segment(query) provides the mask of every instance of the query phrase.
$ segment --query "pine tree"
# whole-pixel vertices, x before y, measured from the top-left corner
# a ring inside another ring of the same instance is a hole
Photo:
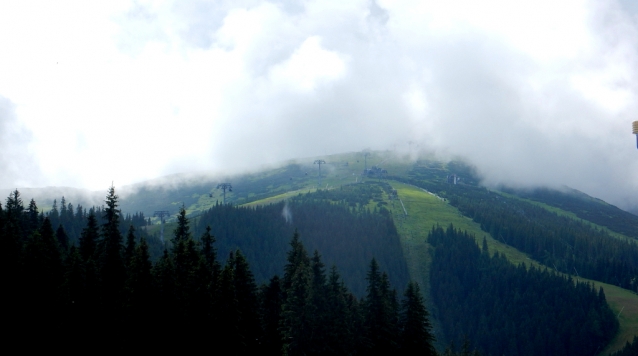
[[[153,267],[152,271],[155,289],[157,293],[157,308],[164,311],[162,317],[171,323],[175,323],[174,311],[176,303],[176,293],[175,270],[173,262],[170,257],[168,252],[165,248],[163,255]]]
[[[356,344],[354,339],[355,327],[355,319],[348,305],[348,301],[349,297],[347,289],[341,280],[336,267],[333,265],[330,272],[327,284],[326,303],[327,307],[326,316],[324,322],[326,327],[325,338],[326,352],[330,354],[339,355],[355,354]]]
[[[215,314],[217,317],[216,323],[217,330],[216,334],[219,338],[220,342],[230,345],[240,345],[239,325],[238,324],[239,317],[238,302],[235,290],[234,275],[234,254],[231,252],[226,264],[221,272],[218,285],[217,296],[218,300],[217,307]],[[239,351],[233,348],[230,354],[240,355]]]
[[[206,226],[205,232],[201,238],[202,254],[205,260],[206,267],[211,274],[213,278],[213,284],[218,277],[221,270],[221,266],[217,260],[217,251],[215,247],[214,248],[215,239],[212,235],[210,226]]]
[[[31,199],[31,200],[27,209],[28,221],[26,232],[26,235],[29,236],[33,231],[37,230],[40,225],[39,216],[38,218],[39,211],[38,213],[38,208],[34,199]]]
[[[424,305],[423,297],[421,295],[419,285],[415,282],[410,282],[407,287],[402,305],[401,322],[400,320],[401,330],[401,353],[407,355],[437,355],[433,345],[435,339],[431,332],[431,326],[428,316],[429,315]]]
[[[259,317],[258,310],[257,289],[254,278],[247,261],[241,252],[238,249],[235,254],[234,263],[234,285],[235,293],[238,305],[238,319],[237,323],[240,342],[238,350],[241,354],[253,354],[257,352],[257,341],[260,333],[259,326]]]
[[[67,252],[69,245],[69,238],[64,228],[60,223],[56,231],[56,238],[60,247],[63,252]]]
[[[86,288],[86,271],[85,264],[78,250],[75,246],[71,246],[64,262],[64,280],[62,288],[62,295],[65,315],[64,319],[66,322],[64,326],[66,330],[75,331],[85,327],[83,320],[87,313]]]
[[[132,259],[135,252],[136,242],[135,233],[135,229],[133,225],[129,225],[129,228],[127,233],[126,242],[126,246],[124,252],[124,262],[126,266],[130,266],[131,262]]]
[[[17,218],[21,217],[22,213],[24,210],[23,202],[17,189],[15,189],[6,200],[5,211],[7,215],[12,216],[12,215]]]
[[[309,353],[322,354],[326,352],[326,335],[328,326],[327,324],[328,304],[326,303],[327,291],[325,270],[325,266],[321,260],[319,252],[316,249],[311,260],[312,280],[310,301],[312,305],[309,323],[311,328],[311,336],[309,342]]]
[[[140,242],[135,248],[129,264],[129,271],[126,283],[128,316],[129,314],[135,327],[143,330],[150,326],[152,321],[153,307],[155,307],[154,298],[152,267],[146,239],[141,238]]]
[[[373,257],[370,266],[370,270],[368,274],[368,293],[364,302],[364,317],[366,328],[365,333],[368,352],[381,355],[395,352],[397,348],[398,330],[398,304],[395,291],[390,290],[388,277],[386,273],[380,273],[378,264]]]
[[[283,344],[279,326],[280,326],[282,315],[283,294],[281,288],[281,282],[279,277],[276,275],[270,279],[269,284],[261,287],[260,300],[261,322],[263,333],[260,339],[260,343],[262,348],[262,352],[267,355],[274,355],[282,353]]]
[[[174,232],[174,236],[172,240],[173,246],[174,250],[180,242],[185,241],[191,237],[189,223],[188,219],[186,216],[186,211],[184,206],[182,205],[179,212],[177,222],[177,226]]]
[[[284,341],[284,353],[291,355],[296,355],[308,352],[312,326],[310,322],[311,316],[313,312],[311,300],[312,272],[310,266],[310,260],[306,251],[303,245],[299,240],[299,236],[296,230],[290,243],[291,249],[288,254],[288,262],[284,268],[285,273],[283,281],[284,301],[282,307],[282,315],[280,331]]]
[[[123,292],[126,276],[126,272],[124,262],[122,255],[122,236],[119,229],[120,212],[118,208],[118,197],[115,193],[115,188],[111,186],[105,201],[107,205],[104,211],[104,218],[105,222],[102,226],[102,231],[99,262],[99,273],[101,282],[102,300],[106,313],[112,317],[119,318],[123,301]]]
[[[89,259],[93,259],[96,253],[96,249],[99,238],[99,233],[97,220],[92,209],[89,214],[87,222],[87,226],[82,230],[81,236],[79,240],[80,245],[79,249],[80,254],[86,263]]]
[[[58,244],[49,219],[47,217],[39,230],[28,239],[25,248],[25,258],[24,262],[26,278],[25,289],[25,296],[28,307],[26,314],[32,313],[30,317],[38,327],[47,328],[53,327],[59,321],[58,314],[61,310],[59,293],[63,280],[63,267]]]
[[[178,215],[178,224],[174,231],[174,236],[172,240],[173,246],[173,257],[175,272],[176,293],[177,303],[176,307],[180,318],[187,319],[202,312],[197,304],[196,297],[197,291],[202,283],[199,279],[200,275],[198,271],[201,256],[199,251],[196,247],[194,241],[191,237],[188,218],[186,216],[185,208],[182,206]]]
[[[300,240],[299,234],[296,229],[290,243],[291,249],[287,255],[287,263],[284,267],[283,288],[284,294],[291,287],[292,278],[295,273],[296,269],[302,266],[308,267],[310,265],[310,261],[308,254]]]

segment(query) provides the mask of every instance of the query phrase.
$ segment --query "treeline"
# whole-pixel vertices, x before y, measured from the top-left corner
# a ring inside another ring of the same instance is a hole
[[[484,188],[463,184],[454,185],[443,183],[440,172],[429,168],[418,167],[411,172],[412,177],[407,179],[396,177],[394,179],[418,186],[443,196],[464,215],[470,217],[494,238],[527,253],[539,262],[560,272],[576,275],[616,285],[638,293],[638,245],[635,241],[613,238],[605,231],[595,228],[588,224],[567,217],[561,216],[533,204],[492,192]],[[607,216],[602,222],[602,215],[594,212],[579,212],[583,216],[591,217],[595,215],[601,225],[614,226],[613,230],[631,228],[621,222],[624,215],[617,212],[617,208],[611,207],[603,211],[615,216],[618,223],[610,224]],[[551,198],[549,203],[573,211],[578,211],[577,198],[569,199]],[[551,195],[546,191],[538,190],[544,194],[533,196],[538,199]],[[584,204],[592,209],[591,204]]]
[[[366,293],[366,266],[372,258],[376,259],[381,269],[387,271],[390,277],[391,286],[402,289],[407,283],[409,279],[407,267],[397,230],[391,217],[385,209],[368,209],[361,203],[350,204],[351,200],[333,200],[331,193],[320,191],[316,193],[302,194],[282,203],[253,207],[240,207],[218,204],[197,218],[194,228],[195,236],[201,236],[209,225],[212,233],[217,238],[217,246],[221,256],[225,256],[239,248],[250,262],[258,283],[267,281],[274,274],[282,274],[286,259],[285,252],[289,238],[297,228],[303,242],[309,249],[322,251],[322,257],[328,265],[336,265],[349,289],[359,297]],[[359,195],[354,192],[351,196],[359,201]],[[362,185],[361,189],[369,189]]]
[[[89,215],[93,215],[98,225],[104,224],[103,207],[94,207],[86,208],[79,204],[75,206],[62,196],[58,205],[57,199],[53,201],[52,207],[46,213],[38,208],[35,200],[31,199],[26,207],[18,190],[14,190],[6,200],[6,209],[16,216],[21,216],[20,221],[16,227],[18,234],[24,239],[34,232],[42,223],[47,217],[62,248],[67,249],[73,245],[78,245],[81,234],[88,221]],[[157,238],[148,235],[144,227],[150,224],[150,219],[146,218],[141,211],[120,216],[120,233],[126,234],[131,225],[135,229],[137,236],[146,238],[154,253],[160,256],[163,246]]]
[[[402,299],[391,285],[388,274],[381,271],[376,260],[372,258],[366,277],[367,285],[365,296],[359,299],[347,288],[335,265],[328,272],[317,250],[310,258],[297,233],[293,234],[282,277],[274,276],[258,288],[246,257],[238,250],[230,252],[224,264],[218,258],[215,240],[208,227],[197,242],[193,237],[185,210],[181,209],[171,241],[172,245],[155,264],[151,262],[146,238],[136,238],[136,230],[130,227],[125,236],[120,232],[121,216],[115,191],[110,187],[100,221],[90,212],[77,244],[65,249],[55,234],[49,217],[35,220],[30,234],[24,238],[21,226],[30,223],[29,216],[21,210],[17,194],[9,198],[5,207],[0,206],[0,248],[3,266],[2,273],[7,306],[3,320],[10,329],[8,341],[15,342],[26,334],[36,342],[44,337],[53,340],[50,348],[61,347],[74,340],[80,340],[86,345],[127,350],[133,345],[162,349],[214,348],[229,354],[387,354],[391,352],[435,354],[427,313],[417,283],[408,283]]]
[[[521,265],[512,265],[504,256],[497,253],[490,257],[485,239],[481,250],[477,245],[473,236],[456,230],[451,225],[445,230],[438,226],[433,228],[429,235],[429,241],[434,248],[433,259],[430,275],[433,300],[438,309],[437,317],[448,340],[460,345],[464,336],[484,354],[499,355],[592,355],[602,350],[614,336],[618,328],[618,322],[607,304],[602,288],[597,291],[589,284],[578,282],[549,271]]]
[[[521,197],[538,201],[557,207],[563,210],[572,212],[580,218],[608,228],[613,231],[638,239],[638,216],[622,210],[614,206],[596,199],[592,199],[584,194],[577,191],[565,192],[554,190],[540,188],[531,190],[523,190],[505,189],[503,190]]]
[[[638,355],[638,336],[634,336],[634,338],[632,342],[631,343],[627,342],[622,350],[620,350],[610,355],[613,356],[633,356]]]
[[[469,187],[457,187],[450,196],[450,203],[459,209],[462,213],[481,225],[481,229],[491,234],[492,237],[527,253],[536,260],[561,272],[577,275],[615,285],[638,293],[638,244],[632,241],[614,238],[604,231],[592,227],[588,224],[555,214],[532,204],[481,189]]]

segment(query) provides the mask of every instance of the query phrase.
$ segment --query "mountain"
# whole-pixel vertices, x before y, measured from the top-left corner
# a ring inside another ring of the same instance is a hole
[[[638,249],[638,217],[603,201],[567,187],[560,189],[539,188],[523,190],[506,187],[484,188],[473,168],[461,161],[441,161],[432,157],[415,160],[388,152],[363,152],[304,159],[250,174],[214,178],[205,174],[176,175],[117,189],[122,211],[144,221],[150,218],[151,226],[137,224],[136,229],[159,242],[159,218],[153,216],[155,211],[168,211],[171,215],[165,228],[167,240],[172,236],[178,211],[183,206],[192,222],[192,234],[198,239],[210,225],[222,258],[238,248],[246,255],[259,283],[267,281],[273,273],[282,274],[287,242],[296,227],[305,245],[320,252],[327,263],[337,265],[351,289],[359,296],[365,295],[366,260],[376,256],[383,270],[391,271],[393,286],[400,290],[409,278],[422,286],[441,348],[451,341],[459,342],[458,329],[477,338],[497,337],[468,326],[456,325],[444,316],[455,315],[454,304],[444,303],[446,295],[435,294],[441,289],[439,280],[435,291],[431,290],[433,261],[446,260],[436,256],[443,249],[454,249],[464,245],[430,244],[431,234],[437,226],[444,229],[450,226],[469,235],[490,252],[493,262],[481,262],[484,269],[500,268],[506,270],[523,266],[547,272],[507,272],[520,278],[546,279],[549,284],[555,278],[568,278],[580,285],[579,292],[605,299],[619,323],[614,339],[604,352],[619,350],[638,333]],[[81,191],[68,188],[47,188],[43,189],[20,189],[23,199],[33,198],[48,211],[55,198],[87,207],[103,204],[105,193]],[[586,340],[607,340],[605,334],[587,335],[572,336]],[[157,260],[161,254],[161,243],[156,242],[151,252]],[[515,352],[503,341],[503,347],[488,352]],[[217,189],[223,183],[231,183],[232,190]],[[596,304],[603,308],[592,313],[603,316],[605,304]],[[590,345],[597,352],[603,350],[599,343]],[[459,269],[445,273],[476,273]],[[530,350],[539,343],[526,340]],[[571,345],[562,345],[569,350],[577,350]],[[501,287],[494,285],[489,294]],[[470,257],[456,257],[462,261]],[[539,290],[548,286],[539,284]]]

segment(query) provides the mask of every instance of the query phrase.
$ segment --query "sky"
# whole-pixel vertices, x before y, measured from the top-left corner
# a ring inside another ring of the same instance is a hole
[[[431,1],[283,1],[54,1],[0,1],[0,188],[59,186],[103,190],[180,172],[210,172],[237,173],[289,159],[372,149],[406,153],[431,152],[442,158],[462,158],[475,165],[485,185],[505,184],[521,187],[566,185],[625,208],[638,208],[638,152],[630,124],[638,118],[638,5],[632,1],[535,0]]]

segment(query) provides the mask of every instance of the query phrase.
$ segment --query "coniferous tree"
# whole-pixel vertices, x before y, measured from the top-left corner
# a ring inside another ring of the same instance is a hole
[[[82,329],[86,327],[85,319],[90,316],[88,302],[87,304],[86,271],[85,264],[77,248],[73,245],[70,249],[64,261],[64,279],[61,292],[64,309],[63,326],[67,330],[76,334],[81,333]]]
[[[259,327],[259,318],[257,294],[257,289],[252,272],[247,261],[241,252],[238,249],[235,254],[234,263],[234,287],[238,309],[238,319],[237,323],[239,340],[238,351],[242,354],[252,354],[257,352],[257,343],[260,332]]]
[[[326,330],[325,333],[325,343],[326,353],[337,355],[347,355],[355,353],[357,345],[355,339],[355,334],[358,333],[356,322],[356,317],[353,313],[348,304],[349,300],[349,293],[338,273],[336,266],[333,265],[328,278],[326,296],[325,302],[327,306],[326,314],[324,320]]]
[[[69,245],[69,238],[64,228],[60,223],[56,231],[56,238],[60,247],[63,252],[67,252]]]
[[[313,313],[310,315],[311,335],[309,342],[309,352],[316,354],[321,354],[326,353],[326,335],[328,326],[326,322],[328,306],[326,302],[327,287],[326,284],[325,266],[319,253],[316,249],[311,260],[312,280],[310,301],[312,305]]]
[[[410,282],[405,292],[402,308],[401,319],[400,323],[401,329],[401,353],[407,355],[437,355],[433,345],[435,339],[431,332],[431,326],[418,283],[414,282]]]
[[[131,261],[135,252],[136,242],[135,233],[135,229],[133,225],[129,225],[129,228],[127,233],[125,250],[124,251],[124,262],[127,267],[130,266]]]
[[[260,300],[262,335],[259,340],[264,354],[270,355],[281,354],[283,346],[282,337],[280,330],[280,326],[282,314],[283,293],[281,289],[281,281],[279,277],[275,275],[268,284],[261,287]]]
[[[149,327],[153,321],[154,308],[156,305],[153,301],[155,297],[153,286],[152,265],[149,254],[146,239],[141,238],[140,243],[136,246],[130,261],[128,274],[126,284],[128,313],[135,328],[140,328],[144,329]]]
[[[240,345],[239,327],[238,323],[239,317],[238,302],[235,290],[234,275],[234,254],[231,252],[226,264],[221,272],[219,280],[217,293],[218,302],[216,306],[216,317],[217,334],[222,342],[232,345]],[[235,349],[231,349],[230,354],[240,355],[239,351]]]
[[[375,259],[373,258],[370,265],[370,269],[368,275],[368,293],[364,302],[364,317],[366,328],[365,333],[367,350],[371,353],[380,355],[395,352],[397,348],[398,330],[398,303],[396,299],[396,293],[389,288],[389,283],[387,274],[379,272],[379,267]]]
[[[100,242],[99,271],[101,286],[102,304],[106,307],[104,311],[113,317],[119,318],[123,301],[123,293],[126,276],[126,271],[122,254],[122,236],[119,229],[120,212],[118,208],[118,197],[115,193],[115,188],[111,186],[105,201],[107,205],[104,211],[104,217],[105,222],[102,226],[102,234]]]
[[[156,309],[157,309],[162,311],[161,318],[164,322],[170,325],[178,325],[176,315],[175,306],[177,303],[177,299],[176,295],[177,291],[175,276],[175,270],[173,262],[170,257],[168,252],[165,248],[163,255],[153,267],[152,272],[154,284],[154,289],[157,294],[156,299]],[[177,331],[181,331],[180,327]]]
[[[28,220],[26,232],[26,236],[29,236],[33,231],[37,230],[40,225],[38,208],[34,199],[31,200],[27,209]]]
[[[284,268],[285,272],[284,277],[284,301],[282,305],[281,333],[284,341],[283,352],[290,355],[300,355],[308,352],[310,344],[309,341],[312,333],[311,316],[314,312],[311,298],[312,272],[310,266],[310,260],[297,232],[295,232],[290,244],[292,249],[288,252],[288,262]]]
[[[176,307],[179,317],[187,319],[192,317],[201,313],[201,306],[197,305],[197,294],[202,282],[199,280],[200,274],[198,270],[201,256],[198,248],[196,248],[194,240],[191,237],[189,223],[185,209],[183,205],[178,215],[177,226],[174,231],[174,236],[172,240],[173,246],[173,259],[175,271],[176,297],[178,301]]]
[[[200,240],[202,247],[202,252],[207,268],[211,272],[213,276],[218,276],[221,269],[219,262],[217,260],[217,251],[214,245],[216,240],[212,235],[210,226],[207,226],[205,231]]]
[[[86,227],[82,230],[81,236],[79,240],[79,245],[80,253],[84,261],[86,262],[90,259],[94,258],[96,253],[97,243],[99,239],[99,234],[98,223],[96,218],[92,210],[89,214]]]
[[[60,303],[59,294],[63,279],[63,267],[58,244],[50,221],[47,217],[39,230],[28,239],[25,248],[25,298],[27,305],[27,309],[31,314],[32,322],[38,326],[46,329],[54,326],[59,321]]]
[[[17,218],[21,217],[22,213],[24,210],[24,206],[19,192],[16,188],[9,196],[6,200],[6,204],[5,209],[7,215],[12,215]]]
[[[12,194],[7,200],[7,204],[4,209],[0,206],[0,276],[6,292],[5,296],[7,305],[12,305],[20,307],[29,307],[25,302],[23,285],[24,279],[20,275],[16,274],[16,268],[19,268],[22,262],[23,256],[22,242],[23,238],[20,226],[19,216],[16,215],[15,210],[19,209],[19,201],[12,200],[12,196],[19,196],[19,194]],[[6,307],[0,315],[13,328],[17,325],[22,325],[23,321],[18,315]],[[16,206],[10,209],[6,206]]]
[[[201,255],[197,269],[198,279],[197,297],[198,301],[196,303],[199,309],[197,313],[202,317],[202,323],[209,325],[214,323],[214,310],[216,302],[216,293],[217,285],[221,271],[221,267],[217,259],[216,250],[214,246],[215,239],[210,233],[210,227],[208,227],[200,240],[201,246]]]

